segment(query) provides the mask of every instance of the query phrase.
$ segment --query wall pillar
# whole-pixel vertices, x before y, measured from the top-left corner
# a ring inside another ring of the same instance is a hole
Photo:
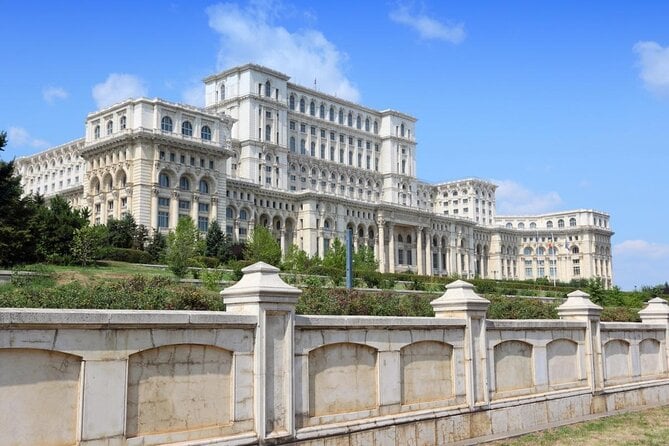
[[[604,387],[603,362],[600,329],[600,319],[602,308],[591,301],[588,294],[580,290],[577,290],[567,295],[567,300],[557,308],[558,314],[561,319],[570,320],[582,321],[586,323],[586,337],[585,341],[586,355],[586,362],[588,381],[593,393],[600,392]]]
[[[426,275],[433,276],[433,269],[432,246],[432,236],[430,231],[426,231],[425,255]]]
[[[446,286],[445,294],[431,302],[437,318],[452,318],[465,319],[464,353],[466,384],[466,394],[467,402],[470,408],[487,404],[490,399],[487,357],[486,314],[490,301],[474,293],[474,285],[461,280],[457,280]]]
[[[425,264],[424,261],[423,230],[422,226],[416,229],[416,258],[417,274],[422,275],[426,275],[424,267]]]
[[[638,312],[641,318],[643,324],[663,324],[665,327],[665,337],[663,342],[664,354],[663,372],[669,371],[669,347],[668,343],[669,339],[669,302],[666,300],[659,297],[656,297],[648,301],[647,307]]]
[[[378,232],[378,251],[379,270],[383,273],[387,271],[385,251],[385,221],[380,218],[377,220]]]
[[[293,365],[293,356],[295,307],[301,290],[286,284],[279,276],[279,269],[263,262],[258,262],[243,269],[244,275],[240,281],[221,292],[228,313],[254,315],[258,318],[254,349],[254,408],[255,430],[262,445],[267,441],[293,436],[295,432],[294,418]]]
[[[395,267],[396,263],[395,256],[396,258],[395,246],[394,225],[391,223],[389,223],[389,248],[388,252],[389,254],[388,259],[389,273],[395,273]]]

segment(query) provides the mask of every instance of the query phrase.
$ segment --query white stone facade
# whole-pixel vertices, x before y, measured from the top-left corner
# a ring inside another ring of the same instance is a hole
[[[174,228],[179,215],[190,215],[202,231],[215,218],[235,240],[244,240],[256,223],[270,227],[285,252],[292,243],[312,255],[324,255],[334,238],[343,238],[347,229],[352,228],[356,247],[366,245],[373,249],[383,272],[413,271],[421,274],[495,278],[567,280],[598,277],[609,287],[612,282],[610,216],[590,209],[535,216],[505,217],[496,215],[494,183],[472,178],[429,185],[416,177],[416,118],[393,110],[375,110],[289,82],[289,76],[258,65],[245,65],[205,78],[206,107],[202,109],[155,99],[128,100],[87,116],[85,139],[17,160],[25,191],[50,195],[63,192],[59,177],[62,169],[46,159],[58,159],[60,152],[70,151],[80,169],[79,175],[64,179],[77,192],[68,196],[76,205],[90,207],[94,224],[131,212],[139,223],[163,230]]]

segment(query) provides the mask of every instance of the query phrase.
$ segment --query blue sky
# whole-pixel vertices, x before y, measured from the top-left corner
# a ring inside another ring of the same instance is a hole
[[[91,2],[0,2],[3,19],[0,40],[5,43],[0,80],[0,128],[8,131],[10,139],[4,158],[29,154],[83,136],[85,114],[124,97],[144,95],[197,104],[203,101],[202,77],[235,64],[253,61],[290,74],[295,82],[318,88],[375,108],[392,108],[417,116],[419,178],[434,182],[473,176],[497,182],[498,213],[532,213],[581,208],[604,210],[612,215],[615,282],[624,289],[669,281],[669,212],[665,171],[669,171],[669,2],[476,2],[360,2],[266,1],[247,3],[118,1],[110,8]]]

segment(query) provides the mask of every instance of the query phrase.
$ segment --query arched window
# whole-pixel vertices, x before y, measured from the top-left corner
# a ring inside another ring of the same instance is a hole
[[[179,182],[179,186],[181,190],[186,190],[184,191],[190,190],[190,182],[188,178],[186,177],[181,177]]]
[[[300,154],[305,155],[306,153],[306,143],[304,139],[301,139],[300,144]]]
[[[164,173],[161,173],[159,176],[159,183],[160,187],[170,187],[170,180],[168,175]]]
[[[531,222],[530,224],[530,228],[532,229],[536,229],[537,226],[535,222]]]
[[[224,100],[225,98],[226,91],[225,86],[226,85],[222,84],[220,86],[220,100]]]
[[[193,131],[192,126],[192,124],[188,121],[184,121],[182,124],[182,135],[187,136],[192,136]]]
[[[522,223],[518,223],[518,229],[524,229],[525,227],[524,223],[520,222]]]
[[[97,139],[100,137],[100,127],[98,124],[94,129],[94,138]]]
[[[291,136],[289,145],[291,153],[292,152],[296,152],[296,142],[295,137],[293,137]]]
[[[234,212],[233,208],[229,207],[227,207],[226,210],[226,218],[229,219],[233,219],[234,217]]]
[[[110,121],[108,121],[106,125],[107,135],[111,135],[113,132],[113,123],[110,119]]]
[[[361,118],[359,114],[356,118],[356,127],[357,129],[361,129],[362,125],[361,124]]]
[[[245,209],[241,209],[239,213],[239,219],[245,221],[248,219],[247,212]]]
[[[200,180],[199,185],[199,192],[202,194],[209,194],[209,185],[207,181],[205,180]]]
[[[374,121],[373,126],[373,130],[375,134],[378,134],[379,130],[378,123],[377,121]]]
[[[412,240],[411,235],[407,235],[406,242],[406,243],[411,244],[412,242]]]
[[[537,250],[537,254],[538,256],[542,256],[545,255],[545,248],[542,247],[538,247]]]
[[[126,116],[122,116],[120,119],[120,129],[122,130],[126,129],[127,121],[127,120]]]
[[[551,228],[553,228],[553,222],[551,221],[547,221],[546,226],[546,227],[550,229]]]
[[[347,116],[347,125],[350,127],[354,126],[353,125],[352,117],[352,113],[350,111]]]
[[[513,224],[509,222],[507,224],[506,222],[506,227],[507,229],[511,229],[513,228]]]
[[[532,248],[530,247],[525,247],[523,251],[523,254],[526,256],[531,256],[532,254]]]
[[[202,127],[201,132],[201,139],[203,140],[207,140],[207,141],[211,140],[211,131],[210,127],[205,125],[205,126]]]
[[[369,118],[366,118],[365,123],[365,131],[370,131],[370,123]]]
[[[316,144],[315,142],[311,142],[310,149],[310,155],[313,157],[317,156],[316,155]]]
[[[271,126],[269,125],[268,124],[265,128],[265,139],[266,141],[270,141],[271,139]]]
[[[556,248],[552,247],[549,247],[548,250],[548,255],[551,256],[555,255],[557,252]]]
[[[295,98],[292,94],[289,99],[289,106],[290,110],[295,110]]]
[[[333,107],[330,107],[329,112],[329,120],[333,122],[335,118],[335,112]]]
[[[397,239],[398,243],[403,243],[403,238],[401,234],[398,234]]]
[[[338,123],[341,125],[343,125],[344,121],[344,114],[342,109],[340,109],[338,115]]]
[[[311,116],[315,116],[315,103],[312,101],[311,100],[309,109],[309,113]]]
[[[322,119],[326,118],[325,117],[325,105],[323,104],[320,105],[319,116]]]
[[[559,219],[558,222],[558,228],[564,228],[564,221],[563,219]]]
[[[271,85],[269,79],[265,84],[265,95],[266,97],[270,97],[271,95]]]
[[[569,221],[569,226],[571,227],[575,227],[576,225],[576,219],[574,218],[570,218]]]
[[[580,250],[579,252],[579,247],[577,246],[573,246],[571,249],[572,254],[579,254]]]
[[[172,119],[168,116],[164,116],[161,121],[161,130],[167,132],[172,132],[173,130],[173,124]]]
[[[302,97],[302,99],[300,99],[300,107],[299,111],[302,113],[305,113],[305,101]]]

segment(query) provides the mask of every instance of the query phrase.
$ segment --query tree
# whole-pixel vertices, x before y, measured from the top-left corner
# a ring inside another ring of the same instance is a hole
[[[145,225],[139,224],[141,225],[137,225],[133,237],[132,248],[139,250],[144,250],[148,239],[149,238],[148,234],[148,230]]]
[[[160,262],[165,254],[167,243],[165,236],[161,232],[154,230],[151,240],[146,249],[149,254],[154,262]]]
[[[99,225],[88,226],[75,230],[72,248],[72,255],[74,260],[81,265],[86,266],[92,261],[99,259],[108,239],[108,231],[106,226]]]
[[[353,260],[353,265],[354,271],[359,272],[365,272],[376,271],[378,268],[378,263],[375,258],[373,249],[370,247],[365,245],[361,245],[358,249],[358,251],[354,253]]]
[[[57,195],[52,198],[47,206],[39,206],[37,212],[33,229],[37,235],[37,244],[36,248],[37,254],[41,259],[67,259],[71,254],[71,247],[75,231],[87,225],[88,222],[81,210],[74,210],[68,202],[61,196]]]
[[[248,260],[254,262],[262,261],[271,265],[279,265],[281,260],[281,249],[278,242],[267,228],[259,225],[254,228],[247,243],[244,251],[245,257]]]
[[[9,266],[19,263],[35,261],[35,245],[36,241],[30,224],[33,220],[36,212],[36,201],[31,197],[22,198],[22,189],[19,176],[14,176],[14,161],[6,162],[0,160],[0,265]],[[0,151],[6,145],[6,132],[0,132]]]
[[[206,240],[205,255],[211,257],[219,257],[224,239],[224,235],[217,221],[215,220],[210,223],[207,233]]]
[[[316,256],[310,258],[304,250],[299,249],[297,245],[294,244],[289,247],[282,264],[283,269],[290,271],[304,272],[308,271],[312,267],[318,265],[320,262],[320,258]]]
[[[187,274],[189,260],[194,256],[198,237],[198,231],[190,217],[181,217],[177,224],[176,230],[168,235],[167,245],[166,260],[169,268],[178,278],[182,278]]]
[[[327,252],[323,258],[322,265],[327,268],[342,270],[343,271],[346,267],[346,247],[339,239],[335,238]]]
[[[108,241],[110,246],[120,248],[132,248],[137,228],[137,225],[134,218],[131,214],[126,214],[119,220],[113,219],[109,219],[107,223],[108,235],[109,239]]]

